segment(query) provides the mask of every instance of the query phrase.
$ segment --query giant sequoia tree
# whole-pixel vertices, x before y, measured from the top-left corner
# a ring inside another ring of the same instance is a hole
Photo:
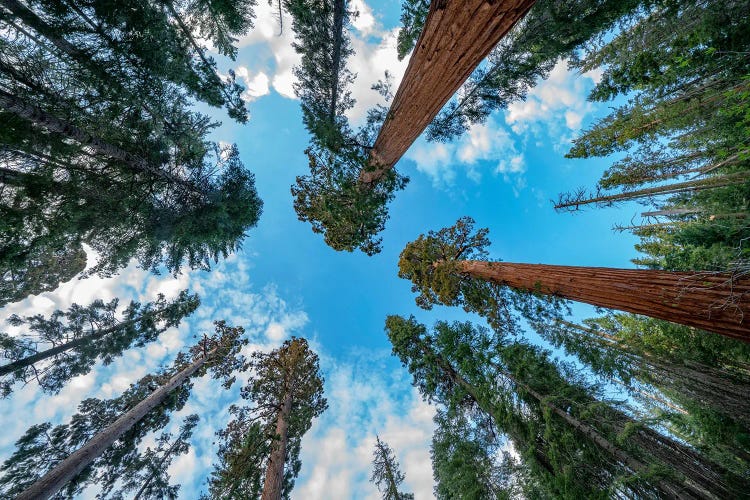
[[[302,437],[312,425],[312,419],[320,415],[328,406],[323,394],[323,380],[320,374],[317,355],[309,347],[305,338],[293,338],[269,353],[254,352],[250,365],[253,377],[242,390],[242,397],[248,401],[248,406],[231,406],[230,411],[234,418],[224,430],[220,431],[219,462],[212,473],[209,482],[209,493],[211,498],[234,499],[261,498],[265,500],[277,500],[288,498],[301,465],[299,455]]]
[[[503,36],[525,13],[534,0],[515,0],[511,2],[488,2],[484,0],[467,2],[432,2],[415,51],[389,110],[374,109],[370,115],[369,127],[353,137],[349,130],[339,126],[335,144],[322,144],[324,151],[313,149],[310,157],[311,175],[299,178],[293,192],[296,198],[295,207],[301,219],[312,222],[314,232],[325,233],[326,242],[334,249],[351,251],[358,248],[370,255],[380,251],[380,241],[376,236],[383,228],[388,217],[387,203],[392,200],[395,191],[404,187],[406,180],[394,171],[396,163],[465,80]],[[334,24],[333,41],[339,25]],[[379,125],[379,130],[375,137],[375,128]]]
[[[396,354],[414,376],[414,383],[427,399],[451,409],[471,412],[490,422],[496,429],[510,438],[536,481],[552,496],[582,496],[588,498],[614,495],[680,498],[721,498],[735,495],[747,487],[745,480],[725,470],[697,452],[637,422],[616,406],[597,399],[595,388],[586,383],[571,370],[561,369],[539,348],[523,343],[513,342],[467,323],[437,323],[432,334],[413,319],[390,316],[385,323]]]
[[[234,381],[233,372],[245,367],[246,362],[238,352],[247,341],[241,337],[244,332],[243,328],[229,327],[223,322],[217,322],[215,335],[206,336],[186,353],[180,353],[171,367],[156,374],[145,377],[119,398],[107,401],[88,399],[83,402],[69,424],[60,425],[50,431],[50,424],[34,425],[17,443],[17,450],[2,466],[3,476],[0,481],[5,494],[21,499],[50,498],[63,488],[66,495],[75,495],[87,484],[94,482],[107,493],[119,478],[119,467],[126,467],[136,459],[137,445],[148,432],[164,426],[169,420],[169,413],[184,406],[191,388],[191,379],[211,372],[213,378],[222,379],[225,388],[229,388]]]
[[[540,295],[548,295],[649,316],[703,329],[748,342],[750,338],[747,322],[750,281],[745,277],[719,273],[673,272],[653,270],[620,269],[495,262],[487,261],[488,230],[484,229],[473,232],[473,219],[466,217],[458,220],[455,226],[423,235],[406,246],[399,260],[399,276],[413,281],[413,291],[420,293],[416,303],[426,308],[436,303],[449,305],[464,304],[469,305],[476,300],[476,281],[488,282]],[[477,302],[487,302],[481,296]]]
[[[22,293],[39,293],[62,279],[53,275],[40,282],[27,271],[38,263],[80,253],[83,242],[93,248],[100,258],[90,273],[111,274],[135,257],[143,268],[154,269],[162,265],[176,273],[184,265],[202,267],[237,248],[247,229],[256,223],[262,206],[254,187],[254,177],[242,166],[235,146],[220,146],[205,139],[214,126],[207,117],[189,110],[193,97],[215,105],[228,104],[232,115],[243,120],[245,109],[239,98],[240,87],[217,76],[215,65],[192,36],[195,32],[212,41],[222,52],[232,55],[232,36],[243,33],[249,26],[252,13],[244,10],[246,2],[192,3],[153,2],[133,8],[127,1],[103,6],[67,2],[58,6],[34,4],[33,8],[14,0],[3,1],[0,22],[7,35],[0,42],[0,114],[5,125],[0,133],[0,233],[3,241],[0,254],[1,281],[17,283],[2,301],[13,300]],[[79,268],[66,267],[64,277],[72,277]]]

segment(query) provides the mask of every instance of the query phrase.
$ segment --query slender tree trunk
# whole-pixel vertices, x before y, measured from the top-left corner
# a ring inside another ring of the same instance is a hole
[[[292,391],[288,387],[277,418],[275,436],[275,440],[268,461],[261,500],[280,500],[282,497],[282,492],[288,435],[289,421],[292,403]]]
[[[0,90],[0,106],[24,119],[29,121],[36,125],[68,137],[100,154],[124,163],[131,171],[146,173],[157,177],[165,181],[185,186],[192,191],[201,192],[195,185],[154,166],[144,159],[104,140],[66,121],[56,117],[33,105],[26,103],[15,96]]]
[[[167,398],[171,392],[180,386],[202,367],[205,363],[217,350],[213,350],[192,363],[147,397],[105,429],[96,435],[83,446],[69,456],[18,496],[15,500],[44,500],[48,499],[58,492],[63,486],[87,467],[121,436]]]
[[[329,108],[329,119],[332,124],[335,120],[336,114],[338,91],[341,51],[343,40],[343,23],[345,11],[345,0],[334,0],[333,23],[334,38],[333,47],[331,76],[332,80],[331,98]]]
[[[423,29],[410,60],[405,74],[371,152],[370,164],[373,169],[363,170],[359,178],[361,184],[371,185],[391,169],[481,62],[518,20],[522,18],[533,4],[535,0],[433,0]]]
[[[0,366],[0,376],[4,376],[17,370],[27,367],[45,359],[86,344],[90,342],[101,338],[122,328],[135,324],[143,319],[144,314],[134,319],[122,322],[117,324],[80,337],[15,361],[6,365]],[[148,312],[149,316],[155,317],[168,310],[167,308]]]
[[[133,500],[139,500],[141,496],[153,479],[159,472],[163,467],[166,460],[170,457],[178,443],[179,443],[183,436],[180,434],[165,452],[159,461],[159,462],[155,468],[152,468],[152,473],[148,477],[143,483],[141,487],[133,498]]]
[[[729,274],[676,272],[653,270],[625,269],[477,261],[457,261],[457,271],[473,277],[523,290],[560,297],[601,307],[615,309],[665,320],[709,331],[750,343],[750,279],[743,277],[736,278]]]
[[[578,210],[581,205],[596,204],[606,204],[638,199],[645,198],[652,196],[698,191],[719,187],[740,184],[750,180],[750,173],[746,172],[736,172],[738,173],[711,177],[631,191],[623,192],[617,194],[600,196],[584,199],[574,199],[570,201],[562,201],[553,207],[557,210],[565,209],[574,210]]]

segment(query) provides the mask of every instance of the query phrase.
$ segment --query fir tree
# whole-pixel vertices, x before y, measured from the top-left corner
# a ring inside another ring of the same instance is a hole
[[[85,307],[74,303],[67,311],[56,310],[49,318],[38,315],[25,317],[11,316],[8,321],[11,325],[29,330],[18,336],[12,337],[6,334],[0,334],[0,345],[3,349],[3,357],[11,362],[0,366],[0,395],[6,397],[12,392],[14,384],[21,381],[27,384],[36,381],[42,390],[49,393],[58,393],[69,380],[77,376],[87,374],[99,358],[107,366],[130,347],[141,347],[156,340],[160,334],[170,327],[178,326],[181,320],[196,310],[200,303],[198,296],[183,290],[174,301],[167,301],[161,293],[155,301],[143,305],[133,300],[124,310],[122,319],[117,318],[118,299],[114,299],[108,303],[98,300]]]
[[[437,323],[432,336],[416,320],[390,316],[386,322],[386,329],[397,355],[414,376],[414,383],[428,400],[453,408],[462,408],[480,413],[511,439],[535,478],[551,495],[568,497],[583,496],[590,498],[614,495],[635,496],[664,496],[672,498],[695,498],[732,496],[747,487],[742,478],[732,474],[693,450],[644,426],[613,405],[596,398],[596,389],[569,369],[561,370],[540,348],[494,336],[467,323]]]
[[[410,493],[403,493],[399,491],[399,486],[405,480],[405,475],[401,472],[393,450],[386,443],[381,441],[377,435],[373,461],[373,470],[370,481],[374,483],[382,494],[383,500],[414,500],[414,495]]]

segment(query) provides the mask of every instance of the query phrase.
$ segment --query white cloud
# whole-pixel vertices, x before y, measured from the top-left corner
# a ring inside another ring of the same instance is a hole
[[[250,71],[245,66],[240,66],[236,71],[236,75],[243,79],[246,90],[240,95],[244,101],[248,102],[270,93],[269,82],[269,78],[265,73],[261,71],[251,77]]]
[[[530,90],[526,100],[511,103],[505,113],[505,122],[510,125],[514,132],[521,135],[530,134],[539,137],[552,138],[556,149],[561,150],[568,144],[576,132],[580,131],[584,118],[594,110],[594,105],[586,100],[587,88],[601,79],[601,71],[594,71],[580,74],[567,68],[567,60],[559,62],[552,70],[548,78],[540,82]]]
[[[473,125],[460,139],[450,143],[429,143],[423,138],[418,139],[404,156],[416,162],[418,170],[428,175],[436,186],[452,186],[458,173],[461,169],[468,178],[478,183],[483,179],[479,161],[495,166],[491,173],[502,175],[504,180],[519,185],[526,169],[523,154],[518,151],[513,138],[506,128],[491,118],[485,123]]]
[[[332,498],[351,498],[375,500],[381,498],[375,486],[369,480],[372,470],[372,456],[376,435],[388,443],[395,453],[406,478],[402,490],[413,492],[416,498],[432,498],[433,483],[429,452],[432,434],[434,409],[422,400],[415,389],[404,390],[410,383],[407,372],[399,369],[389,374],[384,368],[383,359],[387,354],[376,356],[371,353],[347,356],[347,363],[335,363],[327,369],[325,390],[330,407],[315,423],[303,440],[301,476],[291,496],[296,499],[322,500]],[[323,357],[322,365],[330,365],[331,361]]]

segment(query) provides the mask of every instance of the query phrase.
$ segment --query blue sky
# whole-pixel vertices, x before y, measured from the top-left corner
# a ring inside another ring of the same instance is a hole
[[[254,174],[265,208],[258,227],[251,231],[241,251],[217,265],[212,272],[186,272],[177,277],[150,275],[132,265],[112,279],[73,280],[56,290],[5,307],[0,315],[43,313],[96,299],[152,300],[159,291],[173,297],[183,287],[200,293],[204,305],[185,323],[163,334],[158,343],[132,350],[111,365],[74,380],[56,397],[43,396],[31,386],[18,390],[13,398],[0,403],[0,460],[10,455],[15,440],[34,422],[66,422],[84,397],[114,397],[136,379],[169,361],[215,318],[247,327],[252,349],[272,349],[290,335],[307,336],[321,357],[330,409],[318,419],[303,441],[302,470],[292,497],[301,499],[346,498],[379,498],[368,478],[376,432],[393,447],[406,474],[405,486],[422,499],[433,496],[429,452],[433,410],[412,390],[408,375],[391,356],[383,325],[386,314],[413,314],[422,321],[467,319],[462,310],[446,308],[422,311],[415,306],[409,283],[396,277],[398,256],[404,245],[425,231],[452,225],[460,216],[471,215],[480,227],[490,227],[491,257],[516,262],[619,267],[632,267],[634,238],[610,230],[615,223],[627,223],[640,209],[636,204],[571,214],[555,213],[550,202],[559,192],[594,184],[607,163],[564,159],[571,138],[608,109],[584,99],[598,76],[570,73],[562,63],[521,103],[516,103],[451,144],[429,144],[420,138],[397,166],[411,181],[390,206],[391,217],[383,234],[383,252],[373,257],[332,251],[294,212],[289,189],[297,175],[306,174],[307,158],[302,153],[309,141],[294,94],[292,68],[297,62],[288,29],[280,37],[271,7],[259,1],[256,28],[242,40],[236,62],[221,61],[224,69],[232,67],[248,87],[246,95],[251,119],[242,127],[214,109],[211,114],[225,123],[215,132],[214,139],[238,144],[243,162]],[[394,40],[401,6],[398,1],[353,0],[360,13],[352,27],[352,44],[357,52],[349,61],[358,77],[352,95],[359,101],[349,116],[356,126],[379,97],[370,87],[388,69],[399,81],[406,64],[396,59]],[[227,423],[227,406],[238,399],[238,387],[223,393],[213,381],[197,380],[188,407],[173,418],[170,429],[179,425],[179,416],[198,411],[202,418],[189,453],[172,464],[173,479],[182,484],[182,498],[198,498],[214,456],[213,433]],[[575,307],[576,315],[590,314],[591,307]]]

